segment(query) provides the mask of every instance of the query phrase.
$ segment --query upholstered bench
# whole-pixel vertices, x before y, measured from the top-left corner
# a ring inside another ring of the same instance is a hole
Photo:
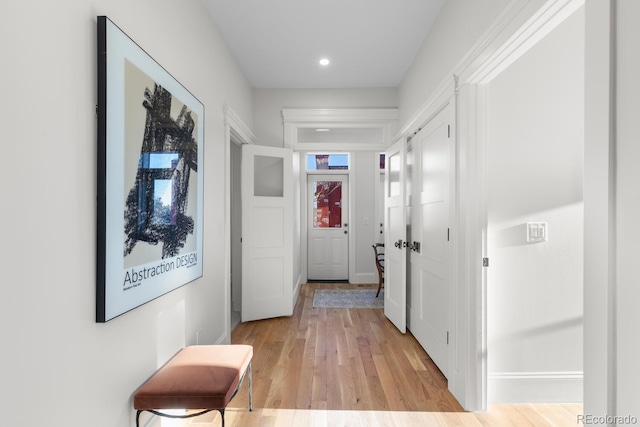
[[[134,407],[137,411],[135,425],[139,427],[140,414],[146,411],[161,416],[173,418],[191,418],[215,410],[220,412],[222,419],[222,426],[224,427],[224,412],[227,405],[236,394],[240,387],[247,372],[249,373],[249,410],[252,411],[252,379],[251,364],[253,353],[252,345],[199,345],[186,347],[180,351],[140,387],[134,394]],[[182,415],[167,414],[159,411],[168,409],[199,409],[197,413]]]

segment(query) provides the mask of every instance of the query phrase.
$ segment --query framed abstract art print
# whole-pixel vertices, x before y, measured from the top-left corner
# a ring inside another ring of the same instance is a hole
[[[104,15],[97,19],[98,29],[98,74],[97,113],[98,117],[97,194],[97,273],[96,322],[105,322],[203,276],[203,175],[204,107],[200,101]]]

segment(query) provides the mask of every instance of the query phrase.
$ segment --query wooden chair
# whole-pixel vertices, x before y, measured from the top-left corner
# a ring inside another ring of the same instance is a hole
[[[384,243],[377,243],[372,245],[375,255],[375,263],[378,273],[379,280],[377,293],[375,294],[377,298],[380,292],[383,287],[384,283],[384,252],[379,251],[384,249]]]

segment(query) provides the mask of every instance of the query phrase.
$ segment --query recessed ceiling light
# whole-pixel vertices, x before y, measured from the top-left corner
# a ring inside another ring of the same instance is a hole
[[[327,128],[318,128],[314,130],[317,132],[328,132],[331,130]]]
[[[320,59],[319,64],[323,66],[328,66],[330,63],[329,59],[325,58],[321,58],[323,59]]]

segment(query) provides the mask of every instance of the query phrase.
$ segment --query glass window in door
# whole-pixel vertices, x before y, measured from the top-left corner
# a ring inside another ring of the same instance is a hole
[[[342,181],[324,181],[314,181],[313,185],[314,194],[312,220],[313,219],[313,228],[342,228]]]

